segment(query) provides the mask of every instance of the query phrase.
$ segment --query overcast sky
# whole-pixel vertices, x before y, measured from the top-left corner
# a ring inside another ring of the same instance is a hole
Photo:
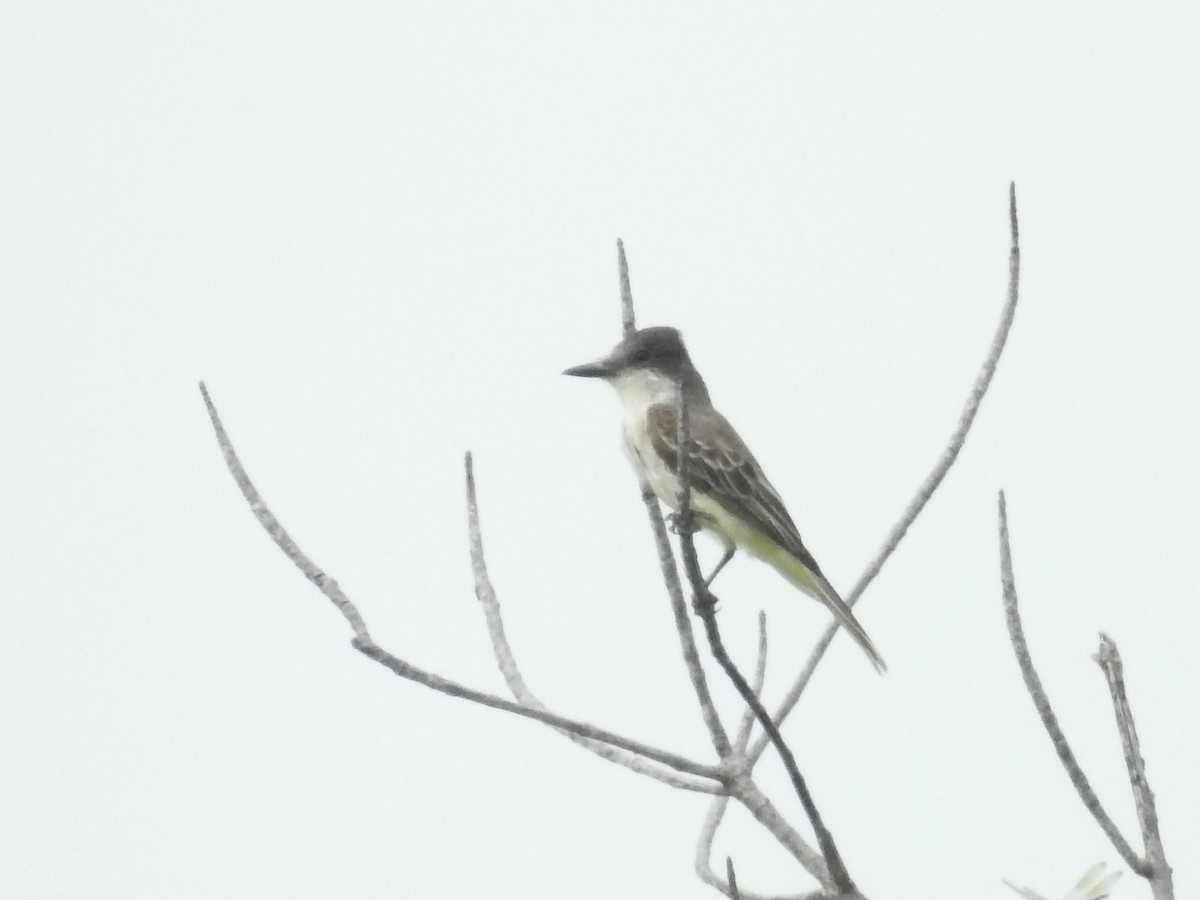
[[[1011,344],[960,461],[858,609],[892,671],[882,679],[841,635],[785,730],[859,886],[872,898],[1006,898],[1002,877],[1057,897],[1093,863],[1122,864],[1074,795],[1026,696],[1003,629],[995,495],[1007,490],[1017,580],[1034,657],[1079,757],[1120,826],[1140,846],[1106,687],[1090,656],[1103,629],[1118,641],[1179,897],[1200,895],[1196,592],[1200,238],[1200,10],[1193,3],[589,4],[8,3],[0,17],[0,420],[0,557],[7,601],[0,637],[0,895],[17,898],[707,898],[691,862],[706,803],[600,761],[537,724],[447,698],[398,679],[352,650],[345,621],[268,541],[223,468],[196,386],[204,378],[252,477],[292,535],[354,598],[379,641],[401,657],[478,688],[503,693],[468,573],[461,453],[475,451],[486,548],[513,645],[532,688],[556,710],[710,762],[712,753],[690,693],[637,487],[618,445],[618,407],[608,388],[558,374],[607,350],[619,335],[615,239],[626,241],[640,323],[680,326],[715,398],[755,450],[833,583],[849,588],[950,436],[999,318],[1007,279],[1007,184],[1017,182],[1024,270]],[[735,656],[750,666],[757,611],[766,609],[772,634],[767,699],[777,698],[829,617],[764,566],[739,558],[719,580],[722,625]],[[799,891],[815,884],[743,814],[716,841],[750,889]],[[761,782],[807,834],[776,760],[766,758]],[[1113,897],[1149,896],[1128,872]]]

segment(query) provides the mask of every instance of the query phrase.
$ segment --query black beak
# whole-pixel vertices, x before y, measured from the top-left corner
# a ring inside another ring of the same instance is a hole
[[[593,378],[607,378],[613,374],[612,368],[606,360],[597,360],[597,361],[576,366],[566,369],[562,374],[571,376]]]

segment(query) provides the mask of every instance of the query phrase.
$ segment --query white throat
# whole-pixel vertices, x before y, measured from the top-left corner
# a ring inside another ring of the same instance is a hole
[[[681,390],[678,382],[657,372],[645,369],[630,369],[612,378],[610,382],[616,391],[622,407],[622,429],[626,453],[632,465],[638,470],[658,496],[672,508],[677,504],[677,481],[669,467],[660,459],[647,430],[647,413],[652,406],[663,404],[679,409]]]
[[[680,386],[678,381],[650,369],[629,369],[610,379],[610,383],[616,391],[626,415],[644,415],[649,407],[659,404],[666,404],[676,407],[680,405]]]

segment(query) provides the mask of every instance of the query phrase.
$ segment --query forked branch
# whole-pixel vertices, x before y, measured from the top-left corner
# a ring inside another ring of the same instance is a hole
[[[476,596],[482,606],[495,659],[509,689],[520,704],[526,707],[545,710],[545,706],[531,691],[522,676],[506,635],[498,598],[487,569],[483,548],[472,455],[467,452],[465,462],[470,557]],[[608,744],[587,739],[564,730],[567,737],[602,758],[677,788],[711,794],[721,794],[722,786],[710,780],[682,776],[649,762],[641,756],[621,750]]]
[[[1033,665],[1020,617],[1010,544],[1005,494],[1000,492],[998,502],[1002,592],[1007,629],[1024,683],[1057,754],[1081,800],[1130,869],[1150,882],[1156,900],[1173,899],[1172,873],[1163,851],[1153,796],[1146,778],[1144,765],[1124,687],[1123,669],[1115,643],[1106,635],[1102,635],[1100,649],[1094,658],[1100,664],[1109,686],[1147,853],[1140,858],[1106,811],[1083,771],[1057,720],[1044,687]]]
[[[1144,860],[1149,871],[1145,877],[1149,880],[1155,900],[1173,900],[1173,872],[1166,858],[1159,827],[1155,798],[1148,781],[1130,705],[1126,694],[1122,661],[1116,643],[1107,635],[1101,632],[1099,649],[1093,658],[1101,668],[1109,687],[1131,787],[1134,795],[1135,807],[1145,847]]]
[[[241,464],[205,386],[201,383],[200,388],[221,452],[229,469],[256,518],[288,558],[337,608],[350,624],[354,635],[351,645],[366,656],[380,663],[401,677],[448,695],[538,721],[587,740],[605,743],[656,762],[676,771],[723,783],[727,776],[719,767],[701,764],[680,755],[642,743],[612,732],[541,709],[523,705],[470,688],[415,666],[383,649],[371,638],[364,620],[357,608],[336,583],[303,552],[266,505]]]

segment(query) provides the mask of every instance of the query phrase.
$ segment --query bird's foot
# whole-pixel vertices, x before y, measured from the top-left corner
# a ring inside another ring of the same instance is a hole
[[[667,524],[671,532],[677,535],[690,534],[694,534],[699,530],[695,520],[696,520],[695,514],[689,513],[686,517],[681,512],[671,512],[666,517]]]
[[[666,521],[671,532],[677,535],[694,534],[700,530],[707,518],[691,509],[686,516],[680,512],[672,512],[667,514]]]

